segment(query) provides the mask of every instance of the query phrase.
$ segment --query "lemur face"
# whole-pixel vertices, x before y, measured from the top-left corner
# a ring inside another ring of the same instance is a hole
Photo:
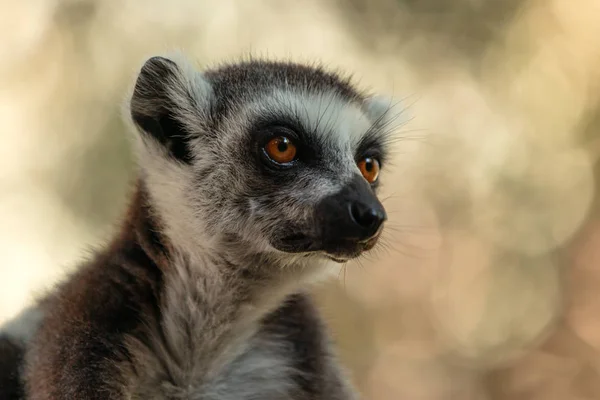
[[[230,65],[200,73],[185,63],[156,57],[147,61],[140,72],[131,101],[131,116],[140,133],[141,159],[155,201],[181,215],[180,234],[201,234],[207,239],[217,237],[237,239],[255,251],[295,255],[321,255],[337,261],[347,261],[374,247],[387,218],[385,209],[377,197],[380,170],[385,166],[391,123],[398,116],[391,113],[389,101],[361,95],[347,81],[321,69],[296,64],[254,61]]]

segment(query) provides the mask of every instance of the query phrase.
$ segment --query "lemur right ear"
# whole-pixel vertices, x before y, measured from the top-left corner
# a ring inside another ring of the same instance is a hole
[[[138,76],[130,103],[130,113],[133,121],[142,135],[150,137],[166,149],[168,154],[177,160],[188,164],[192,162],[194,156],[190,150],[190,139],[194,132],[194,127],[199,127],[204,119],[202,116],[206,111],[211,92],[210,84],[205,80],[201,73],[190,67],[185,61],[181,63],[162,57],[157,56],[149,59],[144,63]]]
[[[395,100],[391,97],[380,95],[376,95],[365,99],[364,106],[367,114],[372,122],[382,126],[386,126],[388,130],[392,130],[406,122],[406,118],[400,118],[405,111],[404,108],[404,104]]]

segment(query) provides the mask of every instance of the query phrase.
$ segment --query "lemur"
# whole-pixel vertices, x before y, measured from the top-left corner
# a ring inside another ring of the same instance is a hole
[[[201,70],[183,57],[153,56],[142,65],[126,105],[140,171],[128,212],[118,235],[28,311],[5,328],[0,344],[0,399],[61,400],[140,399],[239,400],[347,400],[359,398],[337,359],[330,337],[308,293],[311,284],[335,271],[330,262],[344,263],[375,247],[388,215],[377,196],[380,170],[386,164],[395,114],[387,97],[365,94],[354,87],[350,79],[320,67],[293,62],[252,59]],[[28,328],[18,335],[13,327]]]

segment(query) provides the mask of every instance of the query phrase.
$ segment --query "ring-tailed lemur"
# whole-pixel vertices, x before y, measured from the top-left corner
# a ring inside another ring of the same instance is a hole
[[[128,114],[134,127],[140,172],[130,209],[119,235],[26,315],[34,322],[28,338],[7,334],[0,342],[0,398],[5,399],[59,400],[130,399],[251,400],[300,399],[345,400],[358,398],[337,362],[322,323],[305,291],[306,285],[328,270],[327,261],[346,262],[375,246],[387,215],[376,195],[379,171],[385,160],[392,116],[389,101],[359,93],[347,80],[320,68],[292,63],[250,60],[200,72],[183,59],[152,57],[143,64],[132,93]]]

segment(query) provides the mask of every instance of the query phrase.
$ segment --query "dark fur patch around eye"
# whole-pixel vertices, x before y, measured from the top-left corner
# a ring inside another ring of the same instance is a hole
[[[355,155],[357,161],[365,157],[372,157],[378,159],[382,167],[387,159],[388,138],[376,129],[372,129],[361,139]]]
[[[321,146],[316,138],[309,132],[307,132],[301,124],[293,118],[284,118],[272,116],[269,118],[265,117],[254,122],[253,126],[250,130],[249,138],[250,146],[257,148],[260,156],[262,152],[264,145],[271,139],[278,136],[287,136],[292,140],[297,149],[297,162],[293,165],[302,166],[307,166],[314,165],[318,160],[318,158],[321,154]]]
[[[174,158],[185,163],[191,163],[193,159],[189,146],[187,134],[175,116],[177,106],[169,94],[169,85],[178,85],[178,76],[177,65],[173,62],[161,57],[153,57],[144,64],[139,74],[131,101],[131,117],[144,133],[149,135],[166,148],[169,154]]]

